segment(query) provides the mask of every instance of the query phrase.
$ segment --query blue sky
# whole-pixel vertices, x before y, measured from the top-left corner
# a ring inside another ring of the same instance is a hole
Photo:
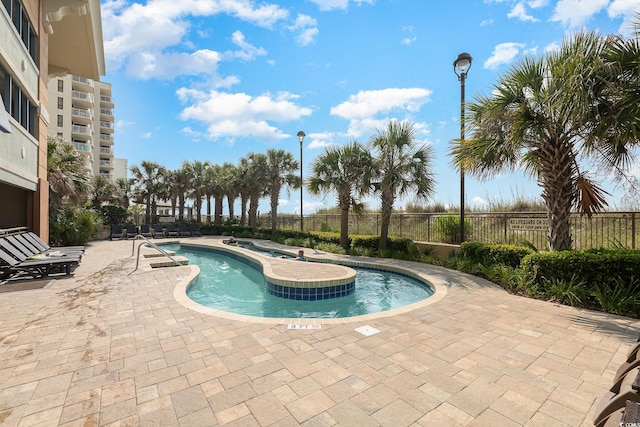
[[[640,12],[640,0],[474,0],[450,1],[424,0],[179,0],[152,0],[142,4],[123,0],[101,1],[107,74],[102,80],[112,84],[116,122],[115,156],[128,159],[130,166],[145,160],[158,162],[170,169],[178,169],[185,160],[208,160],[213,163],[236,162],[250,152],[263,152],[272,147],[290,151],[299,160],[298,130],[304,130],[303,171],[307,177],[312,160],[331,144],[341,145],[354,140],[365,142],[391,119],[410,120],[416,126],[418,140],[433,147],[436,191],[431,201],[459,207],[459,177],[446,154],[451,140],[459,137],[460,85],[451,65],[460,52],[469,52],[474,58],[466,83],[466,100],[480,93],[489,94],[498,77],[523,55],[539,54],[558,45],[566,34],[585,28],[630,35],[634,13]],[[466,206],[480,207],[488,200],[510,200],[517,196],[536,198],[541,192],[533,179],[516,172],[485,182],[466,176]],[[304,193],[304,214],[335,205],[335,196],[315,197]],[[299,212],[300,192],[282,193],[278,212]],[[622,207],[622,189],[611,186],[610,207]],[[380,208],[376,199],[369,199],[369,208]],[[412,199],[405,199],[395,206],[399,209]],[[268,211],[267,200],[260,211]]]

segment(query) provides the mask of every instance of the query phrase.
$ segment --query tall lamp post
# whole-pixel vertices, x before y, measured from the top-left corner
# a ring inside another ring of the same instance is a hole
[[[299,131],[297,134],[300,144],[300,178],[301,182],[300,193],[300,231],[302,232],[304,231],[303,222],[303,156],[302,158],[303,150],[303,141],[306,135],[304,131]]]
[[[455,61],[453,62],[454,72],[457,76],[461,86],[460,121],[460,138],[462,144],[465,138],[465,119],[465,81],[472,63],[472,58],[470,54],[464,52],[459,54]],[[464,169],[461,165],[460,172],[460,243],[464,242],[465,238],[465,175]]]

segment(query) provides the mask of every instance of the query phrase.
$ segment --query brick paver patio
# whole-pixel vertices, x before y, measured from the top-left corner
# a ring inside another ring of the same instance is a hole
[[[134,270],[131,241],[92,242],[73,277],[53,280],[46,288],[0,293],[0,424],[11,426],[213,426],[217,425],[294,426],[412,426],[590,426],[596,404],[610,385],[615,371],[640,332],[640,321],[514,296],[484,280],[434,266],[385,260],[430,275],[447,292],[439,301],[387,315],[363,317],[353,321],[323,322],[320,330],[288,330],[286,322],[253,320],[213,315],[189,308],[176,292],[194,273],[193,266]],[[354,329],[366,326],[381,332],[367,336]]]

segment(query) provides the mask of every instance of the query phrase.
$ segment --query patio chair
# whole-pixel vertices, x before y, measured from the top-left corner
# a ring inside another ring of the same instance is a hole
[[[166,235],[162,224],[154,224],[153,229],[153,237],[156,238],[162,238],[166,237]]]
[[[143,237],[150,238],[152,237],[152,233],[148,224],[142,224],[140,227],[139,234],[143,236]]]
[[[112,224],[111,227],[110,236],[110,240],[118,239],[122,239],[124,238],[124,234],[122,225],[118,224]]]
[[[45,253],[38,252],[34,253],[29,251],[25,252],[14,244],[15,239],[10,238],[14,236],[4,236],[0,238],[0,249],[17,261],[21,262],[35,260],[39,260],[51,258],[56,258],[57,259],[62,258],[80,261],[82,254],[80,253],[67,253],[59,251],[55,253],[52,251]]]
[[[189,230],[192,237],[199,237],[202,235],[200,231],[200,224],[196,223],[191,223],[189,226]]]
[[[126,237],[127,239],[131,238],[135,238],[135,237],[138,233],[137,227],[133,224],[127,224],[126,227]]]
[[[191,234],[188,228],[187,224],[183,223],[179,223],[178,226],[178,236],[181,237],[189,237],[192,235]]]
[[[166,236],[169,237],[178,237],[178,231],[176,228],[175,224],[171,223],[172,224],[167,224],[166,229]]]
[[[71,246],[51,247],[46,243],[36,234],[30,231],[29,232],[21,233],[20,236],[29,241],[35,246],[39,248],[44,252],[51,250],[59,250],[67,252],[84,252],[85,246],[81,245]]]
[[[69,259],[66,257],[50,257],[40,260],[31,260],[19,261],[0,248],[0,281],[20,275],[24,275],[28,277],[39,278],[47,277],[53,274],[63,274],[68,275],[72,273],[80,262],[76,259]]]
[[[607,418],[617,411],[626,407],[627,401],[640,403],[640,392],[636,386],[640,380],[640,367],[629,371],[622,377],[622,381],[611,388],[609,392],[604,395],[600,401],[595,411],[594,421],[594,425],[603,425]]]

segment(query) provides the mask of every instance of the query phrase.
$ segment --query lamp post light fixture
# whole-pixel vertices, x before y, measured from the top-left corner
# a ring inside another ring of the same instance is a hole
[[[460,142],[464,144],[465,134],[465,83],[468,72],[472,64],[472,58],[470,54],[464,52],[459,54],[455,61],[453,62],[454,72],[457,76],[461,86],[460,117]],[[461,165],[460,172],[460,243],[464,242],[465,238],[465,174],[464,169]]]
[[[297,134],[300,144],[300,178],[301,182],[300,193],[300,231],[302,232],[304,231],[303,220],[303,159],[302,154],[303,156],[303,141],[306,135],[304,131],[299,131]]]

